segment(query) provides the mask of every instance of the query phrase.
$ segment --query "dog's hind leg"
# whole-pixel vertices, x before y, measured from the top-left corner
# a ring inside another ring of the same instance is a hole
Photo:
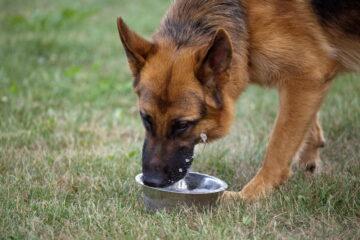
[[[307,135],[304,140],[300,149],[298,152],[296,159],[298,167],[305,170],[306,173],[312,174],[320,171],[321,166],[320,149],[325,146],[325,141],[320,123],[317,116],[313,122],[311,127]]]

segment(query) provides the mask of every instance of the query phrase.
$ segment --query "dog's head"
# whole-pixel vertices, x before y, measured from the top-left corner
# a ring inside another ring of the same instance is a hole
[[[233,117],[232,98],[226,95],[225,90],[226,85],[230,78],[230,67],[232,60],[232,47],[228,34],[222,28],[215,33],[212,40],[205,46],[178,48],[169,41],[155,38],[153,42],[143,39],[127,27],[120,17],[117,23],[121,40],[125,50],[134,79],[134,86],[135,92],[138,96],[138,107],[146,131],[146,135],[143,148],[142,165],[144,177],[144,183],[151,186],[162,187],[168,186],[184,177],[193,159],[195,145],[201,142],[200,134],[206,134],[209,141],[222,137],[228,133]]]

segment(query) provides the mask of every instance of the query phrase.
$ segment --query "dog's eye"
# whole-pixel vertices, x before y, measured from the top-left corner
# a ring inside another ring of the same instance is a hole
[[[178,121],[174,122],[174,123],[172,127],[172,131],[174,135],[178,135],[186,131],[192,124],[192,122],[186,121]]]
[[[152,118],[148,115],[146,114],[140,113],[144,126],[146,129],[147,130],[151,132],[152,132],[153,128]]]
[[[189,127],[189,123],[187,122],[180,122],[176,124],[176,128],[179,130],[185,130]]]

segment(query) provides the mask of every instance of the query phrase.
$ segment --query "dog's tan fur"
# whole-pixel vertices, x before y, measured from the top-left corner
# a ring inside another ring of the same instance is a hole
[[[263,165],[255,177],[239,192],[226,192],[224,199],[242,199],[251,200],[272,192],[278,186],[286,182],[291,174],[291,164],[296,157],[300,166],[312,172],[320,165],[319,148],[324,147],[324,139],[317,115],[334,78],[339,72],[360,69],[360,40],[358,36],[351,36],[342,32],[341,29],[321,26],[315,14],[310,8],[309,0],[286,1],[280,0],[259,1],[255,0],[242,1],[246,14],[246,27],[240,40],[233,38],[237,36],[221,18],[212,21],[219,21],[219,30],[216,35],[221,43],[232,50],[230,67],[224,66],[218,72],[202,61],[217,38],[201,40],[197,39],[197,43],[189,46],[180,48],[160,31],[155,34],[151,43],[132,32],[119,18],[118,23],[121,38],[129,57],[129,62],[135,78],[135,88],[139,98],[139,110],[151,113],[159,124],[158,135],[165,138],[167,125],[170,119],[179,116],[189,120],[199,118],[199,109],[192,107],[196,101],[190,97],[184,106],[185,93],[191,93],[204,100],[208,114],[195,128],[188,132],[188,136],[196,136],[205,131],[211,140],[225,136],[228,132],[233,119],[233,106],[236,100],[249,83],[273,87],[279,89],[280,106],[275,126],[268,146]],[[212,94],[214,89],[221,94],[221,107]],[[173,5],[167,16],[176,14]],[[186,144],[186,137],[176,144]],[[202,15],[201,11],[195,14]]]

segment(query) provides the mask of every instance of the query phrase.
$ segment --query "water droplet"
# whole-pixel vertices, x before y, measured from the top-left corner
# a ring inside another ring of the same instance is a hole
[[[207,139],[208,139],[206,134],[205,133],[201,133],[200,136],[202,140],[203,143],[206,143]]]

